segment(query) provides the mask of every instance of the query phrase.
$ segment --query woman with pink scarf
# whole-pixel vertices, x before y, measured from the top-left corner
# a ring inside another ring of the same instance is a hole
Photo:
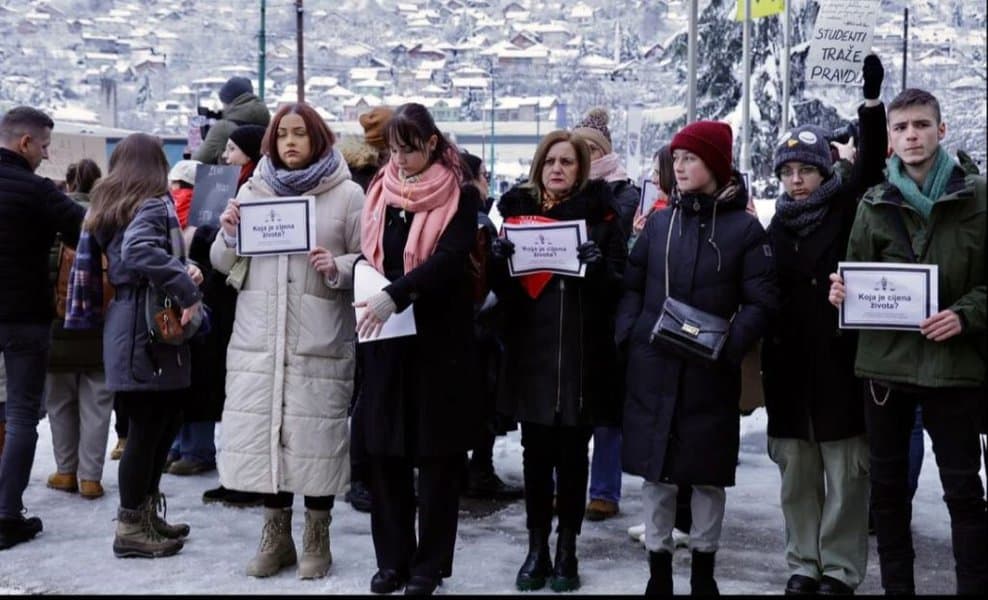
[[[378,568],[369,585],[373,593],[391,593],[405,586],[405,594],[431,594],[451,572],[458,517],[458,500],[465,454],[478,434],[479,412],[472,388],[475,382],[472,283],[466,264],[474,243],[479,193],[473,185],[461,185],[462,170],[458,151],[442,135],[425,107],[411,102],[399,107],[384,128],[392,158],[369,185],[361,223],[362,256],[390,282],[382,291],[354,305],[366,309],[356,325],[361,338],[377,336],[383,323],[394,313],[413,307],[416,335],[360,343],[365,370],[363,388],[354,410],[352,427],[363,432],[370,460],[371,526]],[[413,479],[418,468],[417,494]]]

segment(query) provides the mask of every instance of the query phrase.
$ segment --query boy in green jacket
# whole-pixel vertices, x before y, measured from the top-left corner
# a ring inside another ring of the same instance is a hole
[[[919,331],[861,330],[854,372],[866,381],[866,423],[870,448],[871,497],[883,588],[888,593],[915,593],[913,570],[914,554],[910,530],[911,508],[907,481],[909,436],[917,403],[921,406],[924,425],[931,438],[950,515],[958,594],[988,593],[988,525],[984,489],[979,473],[981,454],[979,431],[985,410],[984,390],[986,361],[985,177],[968,174],[939,146],[947,131],[936,98],[924,90],[906,89],[888,107],[888,134],[893,153],[887,164],[887,181],[870,189],[861,200],[849,239],[847,261],[938,264],[939,311],[921,322]],[[830,303],[842,305],[846,291],[840,276],[831,273]]]

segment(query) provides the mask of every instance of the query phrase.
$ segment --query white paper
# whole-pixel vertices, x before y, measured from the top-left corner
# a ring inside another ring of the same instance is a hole
[[[806,59],[805,80],[807,84],[860,86],[863,82],[862,66],[865,56],[870,52],[874,29],[881,6],[880,0],[820,0],[820,8],[809,41],[809,47]]]
[[[365,260],[361,260],[354,266],[354,302],[360,302],[381,291],[391,283]],[[410,305],[404,310],[394,314],[385,321],[378,335],[372,338],[361,337],[358,331],[358,343],[379,341],[385,339],[415,335],[417,333],[414,318],[414,305]],[[356,319],[358,323],[367,308],[355,308]]]
[[[844,281],[846,295],[839,311],[839,328],[918,330],[921,321],[938,312],[938,266],[929,264],[856,262],[838,262],[838,273]]]
[[[540,272],[546,272],[581,277],[585,276],[586,264],[579,261],[577,247],[587,240],[586,222],[582,220],[572,220],[543,223],[509,224],[505,223],[502,228],[505,237],[515,244],[514,254],[509,258],[509,270],[511,277]]]
[[[249,199],[242,200],[240,204],[240,222],[238,226],[237,254],[241,256],[255,256],[308,253],[315,245],[316,229],[314,205],[315,200],[314,196],[298,196]]]

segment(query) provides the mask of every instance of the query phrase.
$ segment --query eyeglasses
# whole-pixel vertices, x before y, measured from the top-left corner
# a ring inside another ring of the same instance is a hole
[[[816,167],[806,165],[804,165],[795,170],[790,167],[782,167],[779,172],[780,178],[787,179],[791,179],[797,172],[800,178],[805,178],[820,172]]]

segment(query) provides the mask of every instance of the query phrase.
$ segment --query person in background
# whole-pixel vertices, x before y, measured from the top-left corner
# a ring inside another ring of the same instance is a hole
[[[219,164],[230,135],[239,125],[252,124],[267,127],[270,121],[270,112],[262,100],[255,95],[251,81],[245,77],[233,76],[219,89],[219,98],[223,105],[222,118],[211,125],[202,143],[193,154],[191,158],[206,164]]]
[[[227,275],[214,269],[209,256],[211,247],[221,228],[217,223],[188,227],[184,231],[189,247],[189,256],[204,272],[203,294],[205,303],[211,308],[211,330],[192,345],[192,387],[184,412],[185,427],[200,429],[199,440],[208,456],[215,456],[215,422],[221,420],[225,399],[227,349],[232,334],[237,300],[237,290],[226,283]],[[240,125],[231,134],[222,158],[226,164],[241,167],[237,188],[238,192],[253,174],[262,156],[262,144],[266,129],[260,125]],[[220,485],[203,493],[202,499],[205,504],[218,502],[235,507],[255,506],[263,504],[263,494],[229,489]]]
[[[986,197],[984,177],[968,173],[940,145],[948,132],[937,98],[926,91],[909,87],[894,98],[887,109],[888,137],[893,154],[886,163],[886,181],[869,189],[861,199],[848,242],[847,261],[855,262],[917,263],[938,266],[938,311],[921,321],[918,330],[860,330],[854,373],[865,380],[865,423],[868,440],[871,498],[882,584],[886,594],[915,594],[915,587],[909,482],[910,431],[914,428],[917,404],[921,405],[923,425],[931,438],[949,515],[958,594],[988,594],[988,527],[984,485],[980,476],[982,450],[979,437],[985,410],[986,338]],[[839,308],[848,293],[841,276],[831,272],[829,301]],[[860,136],[881,136],[878,132],[863,129]]]
[[[371,183],[362,217],[362,253],[367,262],[390,282],[384,289],[353,306],[363,311],[356,327],[364,341],[359,346],[365,368],[361,392],[354,409],[354,425],[360,427],[370,459],[371,527],[378,570],[370,581],[371,593],[390,593],[404,587],[406,594],[430,594],[452,573],[464,455],[475,442],[481,424],[475,387],[472,282],[468,268],[469,253],[475,242],[480,194],[473,184],[463,183],[460,155],[438,129],[427,108],[413,102],[399,106],[384,128],[392,158]],[[416,335],[374,341],[385,320],[413,305]]]
[[[336,495],[345,492],[349,477],[348,436],[346,410],[352,395],[355,317],[352,307],[353,267],[360,251],[359,219],[364,197],[335,146],[335,136],[312,106],[302,102],[283,105],[273,117],[263,143],[264,153],[253,176],[219,218],[222,231],[210,248],[210,263],[216,271],[234,276],[238,264],[247,268],[230,283],[239,284],[233,328],[227,352],[226,394],[223,409],[223,443],[219,458],[220,484],[230,489],[264,494],[264,516],[258,552],[247,562],[246,575],[267,578],[296,563],[299,579],[325,578],[332,563],[329,528]],[[258,198],[313,195],[316,237],[308,254],[238,257],[236,246],[241,202]],[[305,520],[301,558],[296,551],[291,524],[295,494],[304,494]]]
[[[54,123],[48,115],[32,107],[18,106],[0,116],[0,274],[4,283],[0,288],[0,349],[6,368],[6,389],[4,446],[0,464],[0,550],[31,540],[43,529],[41,518],[24,516],[23,493],[28,483],[34,459],[38,435],[37,431],[49,352],[54,294],[49,280],[48,261],[56,233],[61,233],[64,243],[75,246],[85,210],[54,187],[52,181],[35,174],[42,161],[47,159]]]
[[[732,166],[732,131],[727,123],[697,120],[676,133],[670,145],[677,184],[670,210],[659,211],[647,222],[630,255],[624,281],[625,291],[618,309],[615,340],[628,351],[627,394],[624,413],[623,466],[627,472],[644,477],[643,494],[650,575],[645,594],[672,595],[672,560],[678,488],[692,486],[690,544],[692,556],[690,582],[693,595],[718,595],[714,571],[726,502],[725,487],[734,485],[739,449],[739,410],[742,358],[761,336],[777,309],[778,295],[772,255],[767,236],[757,218],[746,211],[749,196],[740,174]],[[667,297],[681,300],[698,310],[731,320],[720,356],[714,361],[689,354],[651,335]]]
[[[589,179],[600,179],[606,182],[614,199],[618,218],[624,236],[629,239],[633,232],[633,220],[640,200],[641,192],[637,185],[629,179],[619,156],[613,152],[610,133],[608,128],[609,116],[606,109],[598,107],[591,110],[573,131],[584,138],[590,151],[591,160]],[[585,516],[587,520],[600,521],[618,515],[621,492],[621,440],[620,411],[616,411],[611,422],[603,422],[594,428],[589,494],[590,500],[586,508]],[[620,365],[613,373],[614,404],[620,406],[624,396],[624,370]]]
[[[202,163],[194,160],[181,160],[174,165],[168,173],[169,193],[175,205],[176,212],[178,216],[180,225],[183,229],[187,226],[194,190],[197,166]]]
[[[107,310],[103,330],[103,353],[107,388],[117,394],[130,416],[128,441],[120,462],[118,478],[120,497],[113,551],[118,558],[136,557],[155,558],[177,554],[191,530],[188,524],[170,524],[157,514],[157,508],[166,506],[159,484],[169,446],[179,426],[181,406],[190,381],[190,355],[187,341],[177,346],[153,340],[146,326],[134,326],[146,318],[148,285],[163,291],[179,305],[182,326],[201,318],[201,273],[196,266],[184,264],[185,248],[173,203],[168,194],[168,164],[159,138],[137,132],[121,140],[110,156],[108,174],[97,183],[90,196],[91,203],[84,226],[86,232],[107,257],[109,280],[116,292]],[[79,245],[74,271],[87,275],[89,286],[99,285],[101,255]],[[86,304],[71,300],[66,325],[76,309]]]
[[[364,131],[363,139],[357,136],[347,136],[340,139],[339,148],[350,169],[353,178],[365,192],[376,175],[389,159],[389,145],[384,136],[385,125],[394,112],[390,107],[378,106],[359,116],[359,121]],[[357,511],[369,513],[372,507],[371,494],[368,486],[369,472],[369,459],[362,434],[363,428],[359,423],[354,422],[354,409],[361,391],[363,374],[362,353],[357,351],[353,396],[350,406],[351,424],[350,428],[351,438],[350,454],[351,464],[351,485],[345,496],[345,500]]]
[[[541,589],[548,581],[554,592],[572,591],[581,587],[575,545],[583,523],[589,472],[589,442],[595,425],[614,420],[620,407],[615,396],[613,373],[618,370],[618,358],[613,339],[614,313],[621,289],[620,282],[626,255],[626,238],[617,219],[618,208],[608,185],[600,179],[590,179],[590,152],[583,137],[573,132],[558,129],[543,137],[534,155],[528,183],[513,188],[502,196],[497,208],[506,221],[515,218],[539,217],[554,220],[585,220],[588,240],[578,247],[578,258],[585,267],[585,277],[543,274],[516,278],[509,277],[508,259],[514,252],[514,243],[502,237],[494,240],[489,270],[493,289],[505,312],[503,380],[499,392],[499,410],[521,422],[524,482],[529,551],[515,579],[519,591]],[[559,523],[554,565],[550,560],[549,539],[552,526],[554,492]]]
[[[780,315],[771,325],[762,346],[762,376],[768,422],[768,452],[781,474],[781,503],[786,529],[786,561],[791,574],[785,589],[786,594],[848,595],[858,587],[866,574],[868,546],[867,520],[869,497],[862,383],[854,375],[854,356],[857,344],[857,331],[838,329],[838,315],[828,301],[827,277],[845,257],[848,239],[861,193],[881,180],[887,137],[861,137],[855,159],[852,138],[847,145],[827,142],[828,132],[814,125],[802,125],[785,132],[776,147],[773,167],[783,187],[768,232],[775,256],[781,296]],[[884,134],[884,108],[878,98],[884,71],[876,56],[868,56],[864,63],[865,104],[857,109],[861,129]],[[839,150],[842,159],[854,162],[848,177],[833,167],[831,145]]]
[[[56,292],[56,319],[52,325],[52,342],[46,379],[45,403],[52,434],[52,446],[55,457],[56,471],[48,477],[47,484],[50,488],[70,492],[78,492],[84,498],[93,499],[102,496],[104,492],[101,482],[114,394],[106,388],[102,357],[102,332],[98,330],[76,331],[64,328],[67,288],[75,251],[57,239],[52,249],[51,269]],[[89,207],[89,193],[102,174],[96,163],[88,158],[70,165],[65,175],[70,197],[84,208]],[[104,276],[104,304],[112,298],[113,290]]]
[[[470,454],[463,493],[464,497],[498,500],[517,500],[524,496],[523,488],[505,483],[495,472],[493,461],[493,448],[497,435],[504,435],[508,419],[496,411],[496,405],[503,343],[501,337],[503,314],[499,308],[496,295],[485,286],[475,293],[475,321],[474,326],[477,343],[478,374],[483,384],[481,394],[485,398],[484,411],[485,426]],[[490,206],[486,201],[489,196],[489,187],[486,168],[481,158],[461,150],[461,156],[464,166],[464,180],[474,185],[480,193],[481,203],[478,207],[477,236],[483,236],[483,241],[477,246],[485,255],[480,257],[471,254],[471,260],[481,272],[481,277],[486,280],[486,255],[492,242],[497,236],[497,230],[487,213]]]

